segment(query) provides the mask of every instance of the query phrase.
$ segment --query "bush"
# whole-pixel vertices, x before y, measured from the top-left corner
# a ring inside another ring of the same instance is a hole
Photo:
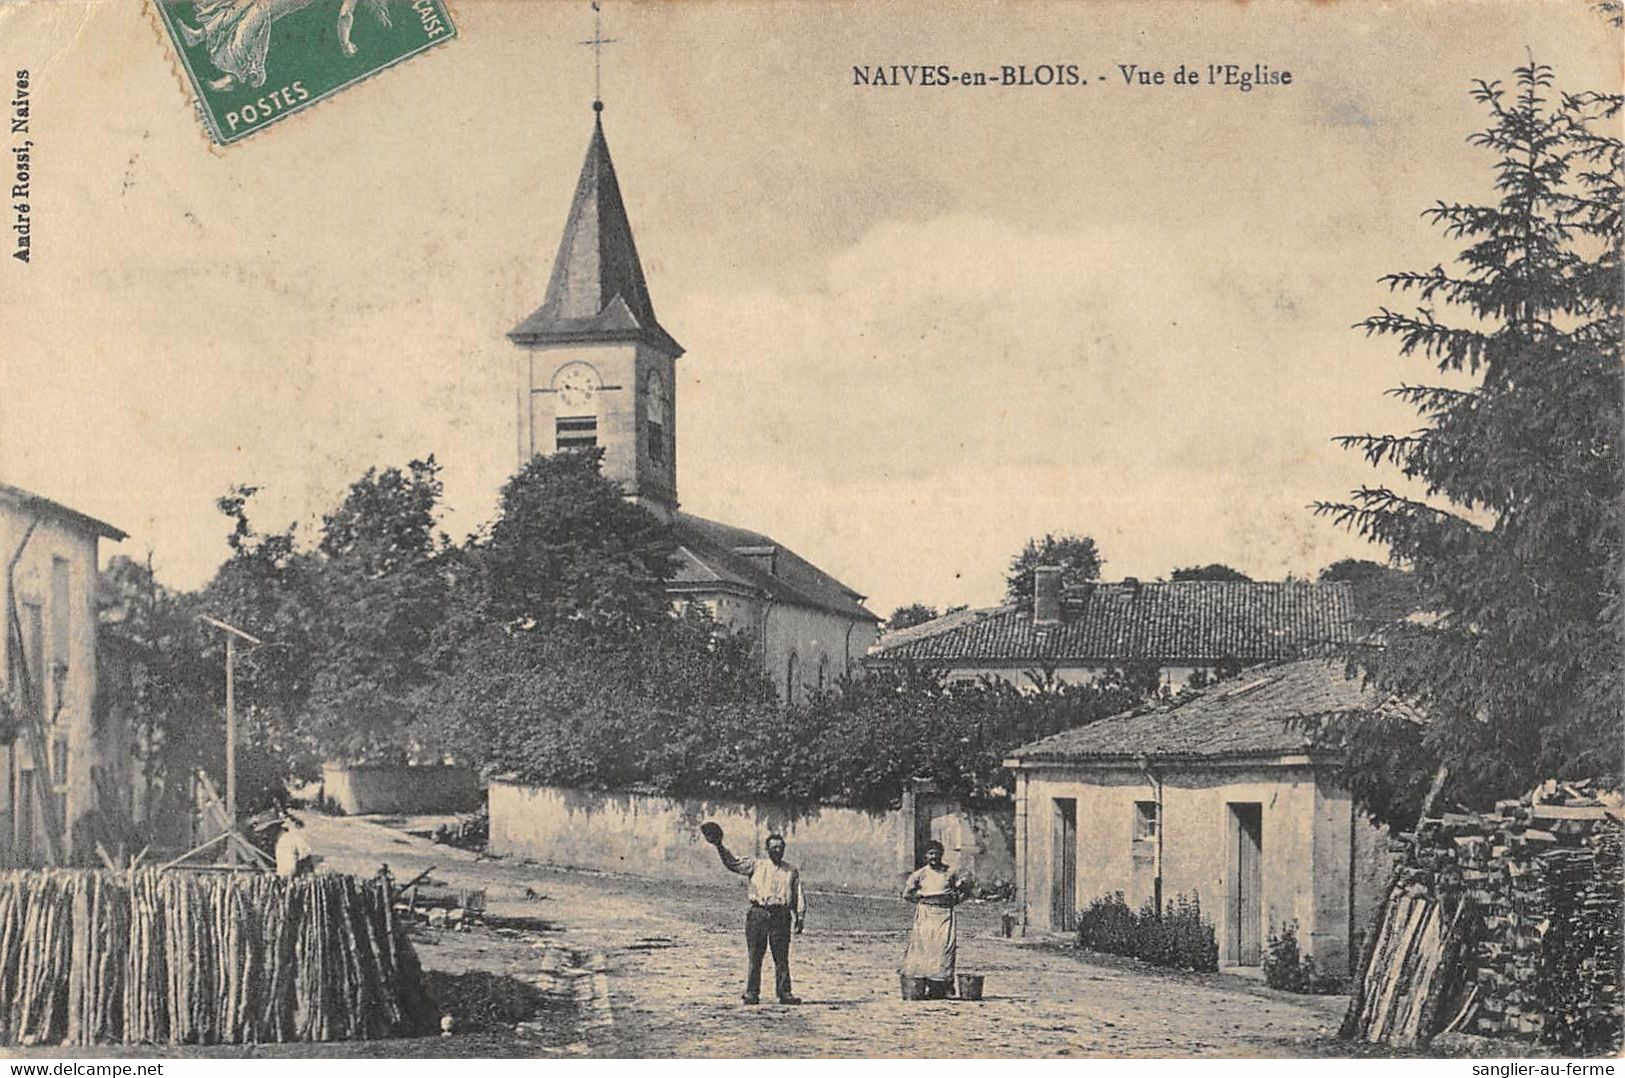
[[[1011,781],[1002,763],[1014,747],[1130,709],[1145,700],[1138,689],[1111,678],[1027,694],[1000,681],[950,687],[939,670],[902,668],[870,671],[793,708],[785,708],[764,676],[752,640],[728,632],[698,608],[620,641],[586,636],[569,629],[511,631],[490,625],[461,639],[455,670],[434,691],[422,710],[438,722],[421,740],[436,752],[476,766],[488,764],[522,782],[595,789],[641,789],[673,797],[842,805],[879,809],[894,805],[906,781],[929,777],[942,795],[968,800],[1008,796]]]
[[[1079,914],[1078,942],[1079,948],[1141,959],[1160,966],[1214,973],[1218,967],[1218,951],[1214,926],[1202,919],[1198,894],[1187,899],[1182,893],[1169,903],[1160,918],[1153,902],[1147,901],[1138,912],[1131,911],[1121,891],[1095,900]]]
[[[1293,922],[1285,926],[1279,934],[1271,933],[1262,965],[1265,981],[1271,988],[1305,994],[1336,994],[1344,988],[1342,979],[1319,971],[1311,955],[1301,953],[1295,935],[1297,924]]]
[[[483,808],[474,813],[458,815],[452,823],[437,825],[432,835],[433,842],[471,850],[481,851],[486,848],[489,838],[489,815],[487,809]]]
[[[1011,901],[1015,896],[1015,884],[1013,880],[997,878],[987,882],[973,881],[971,892],[976,898],[991,901]]]

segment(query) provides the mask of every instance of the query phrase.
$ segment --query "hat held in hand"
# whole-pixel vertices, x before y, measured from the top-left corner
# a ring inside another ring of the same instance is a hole
[[[723,832],[720,826],[714,822],[708,821],[701,825],[700,830],[707,842],[713,845],[720,845],[723,838]]]

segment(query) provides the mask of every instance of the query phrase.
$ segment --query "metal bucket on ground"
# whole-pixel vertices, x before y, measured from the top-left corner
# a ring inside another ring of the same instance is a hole
[[[925,979],[900,974],[901,998],[906,1001],[916,1001],[928,998],[929,988],[929,982]]]
[[[957,974],[957,992],[960,999],[971,1001],[980,1001],[983,997],[984,975],[970,974]]]

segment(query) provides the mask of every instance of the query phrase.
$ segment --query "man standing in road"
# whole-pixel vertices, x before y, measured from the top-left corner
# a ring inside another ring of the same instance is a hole
[[[760,1002],[761,974],[765,952],[771,947],[775,968],[775,992],[779,1003],[793,1005],[802,1001],[793,994],[789,963],[790,933],[801,934],[804,925],[805,902],[797,869],[783,861],[787,843],[780,834],[772,834],[765,840],[767,858],[737,857],[723,845],[721,828],[709,822],[701,829],[707,840],[715,846],[723,864],[729,871],[749,877],[746,937],[749,960],[746,988],[742,998],[745,1004],[754,1005]]]

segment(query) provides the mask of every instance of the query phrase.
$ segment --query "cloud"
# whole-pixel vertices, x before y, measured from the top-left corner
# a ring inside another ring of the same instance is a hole
[[[1360,393],[1378,411],[1391,364],[1356,365],[1327,358],[1330,351],[1364,347],[1315,277],[1332,268],[1336,252],[1276,265],[1222,226],[1157,234],[1111,226],[1046,234],[989,218],[954,215],[919,223],[884,223],[829,260],[821,287],[802,292],[690,290],[667,304],[663,318],[682,329],[691,352],[680,363],[681,493],[687,507],[768,531],[884,600],[992,601],[1006,560],[1027,535],[1055,530],[1087,531],[1101,540],[1113,572],[1155,576],[1179,564],[1223,559],[1264,577],[1308,571],[1349,551],[1352,543],[1308,515],[1305,504],[1346,490],[1360,469],[1328,443],[1345,429],[1346,393]]]

